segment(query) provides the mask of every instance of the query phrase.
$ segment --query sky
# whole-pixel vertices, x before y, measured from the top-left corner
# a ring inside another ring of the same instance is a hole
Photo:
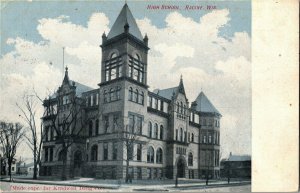
[[[221,147],[222,157],[227,157],[230,152],[234,154],[251,154],[251,1],[132,1],[128,0],[127,2],[143,35],[147,33],[150,49],[148,59],[148,83],[151,91],[157,88],[162,89],[177,86],[182,74],[188,100],[192,102],[202,90],[222,115],[221,124]],[[42,98],[55,91],[61,83],[63,74],[62,55],[62,47],[65,47],[65,63],[69,68],[69,75],[71,79],[95,88],[100,81],[101,39],[103,32],[107,34],[125,2],[123,1],[17,1],[13,2],[1,2],[1,13],[0,98],[0,120],[21,121],[20,113],[16,106],[16,102],[21,103],[22,95],[34,88]],[[147,9],[147,5],[172,5],[179,6],[180,10],[153,10]],[[28,157],[31,153],[25,145],[20,148],[19,155]],[[186,5],[204,6],[202,10],[185,10]],[[214,10],[207,10],[206,6],[216,6]],[[42,115],[42,108],[38,108],[38,115]]]

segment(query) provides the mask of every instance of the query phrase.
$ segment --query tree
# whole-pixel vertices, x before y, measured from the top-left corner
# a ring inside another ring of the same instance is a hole
[[[33,179],[37,179],[38,167],[37,168],[38,164],[40,169],[41,167],[41,155],[42,143],[45,136],[42,124],[40,124],[40,128],[37,127],[36,119],[37,107],[39,97],[38,97],[35,92],[35,95],[31,95],[25,94],[24,93],[23,100],[24,107],[21,107],[21,105],[17,103],[16,105],[20,110],[22,115],[18,115],[23,118],[27,125],[29,130],[29,136],[25,135],[26,140],[27,138],[27,143],[31,150],[32,150],[33,156],[34,166],[33,175]]]
[[[120,124],[119,126],[118,133],[118,137],[119,141],[126,152],[126,157],[122,159],[127,162],[126,163],[126,172],[125,181],[126,183],[131,182],[132,178],[131,174],[129,174],[129,162],[131,161],[139,155],[139,152],[134,153],[134,145],[136,144],[140,144],[144,146],[149,142],[149,140],[142,136],[142,130],[144,123],[140,117],[138,117],[132,116],[134,117],[129,117],[129,124],[125,124],[123,128]],[[139,150],[142,151],[142,148]]]
[[[88,118],[86,115],[84,106],[85,102],[82,98],[78,97],[73,93],[69,94],[67,99],[62,96],[58,96],[54,97],[49,96],[48,98],[43,101],[43,105],[45,108],[45,112],[43,118],[43,122],[48,126],[45,130],[45,135],[48,135],[49,130],[53,129],[56,134],[56,143],[60,144],[61,150],[62,168],[61,180],[66,180],[67,178],[66,172],[67,156],[70,147],[76,142],[85,140],[86,135],[82,132],[86,125],[87,126],[89,121],[97,116],[98,112],[94,114],[94,116]]]
[[[4,121],[1,121],[0,124],[0,141],[3,147],[3,154],[4,156],[7,160],[10,178],[10,182],[12,180],[12,176],[11,171],[12,162],[14,161],[17,149],[19,146],[24,136],[24,127],[19,123],[8,123]]]

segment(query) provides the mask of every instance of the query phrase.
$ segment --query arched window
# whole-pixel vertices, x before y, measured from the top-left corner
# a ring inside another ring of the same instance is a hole
[[[89,123],[89,136],[92,136],[93,132],[93,122],[91,120]]]
[[[183,113],[185,116],[186,112],[186,105],[184,105],[183,109]]]
[[[208,143],[211,143],[212,141],[212,136],[210,135],[209,134]]]
[[[193,166],[193,154],[190,152],[188,156],[188,164],[189,166]]]
[[[204,135],[203,138],[203,143],[206,143],[206,135]]]
[[[115,93],[114,88],[111,88],[110,91],[109,97],[109,101],[114,101],[115,100],[115,96],[113,95],[115,95],[114,91]]]
[[[112,59],[117,57],[117,55],[114,51],[112,54],[111,52],[110,59]]]
[[[180,141],[183,141],[183,130],[184,129],[180,128]]]
[[[95,145],[93,147],[92,145],[91,152],[91,159],[90,157],[91,161],[96,161],[98,156],[98,147],[99,146]]]
[[[160,127],[160,139],[163,139],[164,135],[164,129],[162,124]]]
[[[150,146],[147,151],[147,162],[150,163],[154,163],[154,151],[153,147]]]
[[[139,93],[137,88],[134,92],[133,100],[134,102],[138,102],[138,97]]]
[[[156,163],[161,163],[159,164],[163,163],[163,153],[161,148],[158,148],[156,152]]]
[[[97,136],[99,133],[99,120],[97,119],[95,123],[95,132]]]
[[[104,90],[104,103],[108,102],[108,94],[106,90]]]
[[[149,122],[148,129],[148,137],[151,138],[152,136],[152,124],[153,123]]]
[[[116,90],[116,100],[120,100],[120,92],[121,88],[119,87],[117,87]]]
[[[191,137],[191,141],[194,142],[194,134],[192,132]]]
[[[144,92],[140,92],[139,95],[139,102],[138,103],[143,105],[144,103]]]
[[[133,101],[133,91],[132,87],[129,87],[129,101]]]
[[[158,125],[159,124],[155,123],[154,130],[154,137],[157,138],[158,138]]]
[[[180,111],[179,108],[180,110],[180,106],[178,101],[177,103],[177,113],[181,112]]]

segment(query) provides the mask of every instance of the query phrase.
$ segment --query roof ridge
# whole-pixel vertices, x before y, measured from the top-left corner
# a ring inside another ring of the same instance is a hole
[[[129,30],[128,32],[135,37],[140,40],[143,41],[143,37],[139,28],[138,27],[134,17],[133,16],[131,11],[130,10],[128,5],[126,4],[124,4],[117,18],[113,24],[107,36],[107,39],[110,39],[124,33],[125,31],[124,27],[126,26],[124,25],[129,25],[127,26]]]

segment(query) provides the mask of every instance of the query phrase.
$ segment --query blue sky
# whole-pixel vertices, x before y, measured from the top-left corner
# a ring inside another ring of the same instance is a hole
[[[188,100],[193,101],[202,90],[223,116],[221,122],[221,144],[222,150],[225,156],[231,152],[241,154],[251,154],[251,11],[251,1],[187,1],[133,1],[127,0],[129,7],[133,14],[142,33],[147,33],[149,38],[148,69],[148,77],[149,91],[158,88],[162,89],[177,86],[182,74]],[[65,47],[65,65],[69,67],[69,75],[71,79],[91,87],[96,88],[101,79],[100,61],[102,57],[100,45],[103,31],[110,28],[117,17],[125,1],[33,1],[1,2],[1,26],[0,85],[1,106],[0,117],[9,120],[14,120],[18,111],[15,107],[16,101],[20,101],[23,94],[34,87],[40,96],[44,96],[57,89],[61,83],[64,71],[62,63],[62,47]],[[148,5],[177,5],[182,9],[176,12],[168,10],[147,10]],[[212,11],[204,10],[184,10],[185,5],[216,6],[216,10]],[[23,150],[24,156],[29,156],[28,151]]]
[[[36,43],[42,40],[36,29],[39,19],[44,18],[55,18],[61,15],[65,15],[69,16],[72,23],[85,26],[88,19],[93,12],[103,12],[110,20],[109,26],[111,27],[112,23],[116,18],[120,9],[124,5],[124,1],[31,1],[17,1],[11,2],[2,3],[1,16],[1,55],[11,51],[12,47],[6,44],[6,39],[20,37],[32,41]],[[234,32],[247,32],[251,37],[251,1],[188,1],[166,1],[162,3],[158,1],[127,1],[135,18],[142,19],[146,17],[150,19],[154,25],[160,28],[165,27],[165,18],[171,12],[164,10],[146,10],[147,5],[178,5],[183,8],[186,5],[216,5],[218,9],[229,9],[231,19],[228,25],[222,28],[220,32],[223,37],[232,37]],[[208,12],[207,10],[203,10],[199,11],[195,10],[192,11],[180,10],[180,13],[184,16],[193,18],[196,22],[200,17]],[[103,32],[99,32],[99,37],[100,37]]]

